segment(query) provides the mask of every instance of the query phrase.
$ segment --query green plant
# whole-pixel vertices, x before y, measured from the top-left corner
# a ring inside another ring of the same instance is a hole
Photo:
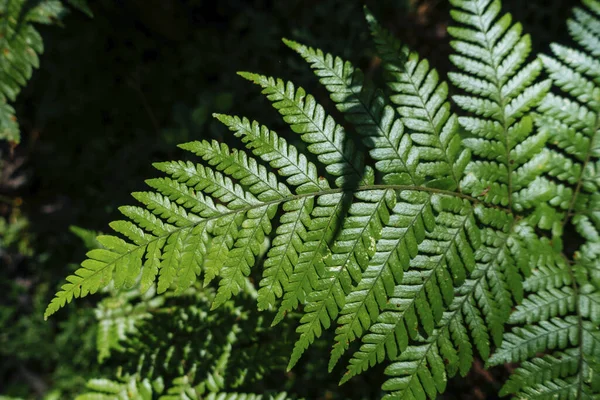
[[[116,379],[91,379],[87,385],[88,392],[78,396],[78,400],[105,398],[110,399],[147,399],[158,398],[162,400],[177,399],[268,399],[279,400],[288,398],[284,392],[272,397],[244,393],[227,389],[238,388],[247,381],[254,382],[262,378],[265,372],[278,366],[283,367],[277,361],[277,355],[270,348],[260,352],[265,358],[262,362],[255,359],[258,352],[257,336],[268,328],[262,318],[257,318],[256,312],[250,315],[239,306],[235,306],[230,302],[216,312],[210,312],[210,306],[215,294],[208,291],[190,289],[182,296],[158,296],[153,298],[150,308],[147,302],[141,301],[135,307],[144,309],[146,321],[141,322],[135,313],[122,313],[110,327],[117,326],[117,329],[102,329],[108,319],[105,314],[97,314],[99,321],[98,343],[99,357],[107,357],[107,345],[125,355],[127,360],[121,365],[120,370],[133,372],[118,372]],[[105,299],[113,302],[124,300],[122,295]],[[124,328],[118,330],[117,321]],[[98,309],[107,309],[105,305]]]
[[[39,67],[39,56],[43,51],[43,42],[40,35],[33,25],[34,23],[43,24],[52,24],[59,23],[68,10],[60,1],[52,0],[38,0],[34,1],[18,0],[3,0],[0,5],[0,50],[2,54],[0,61],[0,112],[0,140],[4,139],[16,143],[20,142],[20,133],[14,108],[8,103],[9,100],[14,102],[21,89],[31,77],[33,69]],[[70,4],[91,16],[91,12],[85,0],[68,0]]]
[[[146,181],[153,191],[132,194],[143,205],[120,208],[127,220],[113,222],[110,227],[121,236],[98,236],[102,248],[91,250],[79,270],[69,277],[45,312],[47,318],[75,297],[83,297],[111,284],[114,291],[138,286],[143,294],[156,284],[158,295],[172,289],[175,296],[196,289],[202,276],[206,287],[219,278],[211,309],[226,308],[234,295],[255,296],[260,310],[275,311],[274,324],[299,320],[298,335],[288,365],[289,370],[334,321],[337,325],[329,366],[330,370],[351,350],[343,382],[385,361],[388,380],[381,386],[387,398],[432,398],[445,390],[447,378],[470,371],[475,351],[490,364],[524,360],[502,391],[525,397],[593,398],[600,393],[597,379],[599,354],[598,267],[599,234],[598,159],[599,63],[600,1],[584,0],[585,8],[577,8],[569,30],[583,50],[554,45],[555,58],[541,56],[530,61],[530,37],[501,10],[500,0],[452,0],[454,26],[450,28],[456,71],[448,74],[456,92],[452,98],[459,110],[453,111],[448,98],[448,86],[428,62],[398,42],[367,11],[367,18],[381,59],[389,97],[366,81],[361,71],[346,61],[292,41],[284,42],[308,61],[350,128],[336,122],[315,98],[290,82],[245,72],[239,74],[262,87],[263,93],[305,145],[307,154],[265,126],[237,116],[215,115],[253,154],[213,141],[192,142],[179,146],[199,156],[203,162],[175,161],[154,164],[167,176]],[[521,324],[505,335],[505,322]],[[565,91],[567,99],[553,94],[552,87]],[[550,78],[539,79],[545,67]],[[253,286],[253,277],[259,277],[257,292]],[[572,240],[572,225],[580,237]],[[579,251],[570,255],[573,245],[581,246]]]

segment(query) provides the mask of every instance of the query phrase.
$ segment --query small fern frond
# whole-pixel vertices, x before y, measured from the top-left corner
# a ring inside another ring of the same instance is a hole
[[[301,335],[295,345],[288,368],[292,367],[312,342],[321,335],[323,329],[329,328],[331,321],[336,319],[340,311],[346,305],[346,296],[350,293],[352,279],[356,282],[360,281],[362,272],[367,266],[368,260],[375,254],[375,241],[382,236],[382,229],[389,221],[391,211],[395,204],[395,193],[388,191],[374,191],[365,195],[361,193],[356,195],[356,202],[351,205],[343,224],[321,267],[320,272],[314,285],[315,290],[310,293],[306,299],[304,309],[305,313],[297,330]]]
[[[552,288],[545,291],[539,291],[528,296],[527,301],[520,305],[518,309],[511,314],[508,322],[513,324],[520,323],[526,323],[529,325],[540,321],[547,320],[552,316],[561,315],[565,315],[575,310],[575,302],[577,298],[576,294],[571,287],[567,286],[560,289]]]
[[[152,314],[148,311],[151,309],[158,309],[164,302],[163,296],[156,296],[151,292],[147,292],[141,297],[139,302],[132,304],[133,300],[140,296],[138,290],[130,290],[105,299],[99,303],[95,310],[95,315],[98,322],[98,330],[97,334],[96,347],[98,351],[98,361],[101,362],[110,356],[113,350],[122,351],[123,349],[122,343],[127,339],[129,335],[134,334],[138,331],[138,327],[141,322],[152,318]]]
[[[326,179],[319,177],[316,166],[305,157],[296,147],[289,144],[286,140],[267,128],[245,118],[233,117],[221,114],[214,114],[216,118],[234,132],[235,136],[240,138],[252,152],[266,162],[282,176],[286,177],[289,185],[296,186],[296,193],[308,193],[329,189]]]
[[[181,148],[192,152],[203,159],[212,167],[235,179],[262,202],[266,202],[283,198],[287,196],[291,193],[287,186],[279,181],[276,175],[266,170],[264,166],[257,163],[255,159],[247,156],[244,152],[236,149],[230,150],[226,144],[214,141],[210,142],[205,141],[199,142],[198,141],[180,145]]]
[[[78,397],[82,399],[105,398],[160,399],[164,400],[185,398],[204,399],[215,395],[236,398],[262,398],[257,395],[235,393],[235,389],[246,383],[251,384],[260,379],[274,367],[281,364],[276,361],[282,357],[274,350],[285,346],[274,346],[261,350],[263,361],[256,358],[257,349],[261,347],[257,340],[270,340],[270,335],[279,336],[286,330],[278,329],[277,333],[264,332],[268,326],[262,318],[255,318],[259,311],[250,311],[244,306],[234,306],[231,301],[214,312],[208,312],[215,295],[210,289],[199,290],[192,288],[180,296],[166,295],[153,297],[152,293],[145,294],[143,300],[149,300],[148,307],[138,308],[144,318],[137,321],[135,331],[128,334],[126,341],[121,342],[120,353],[136,356],[121,364],[117,380],[97,379],[91,380],[88,384],[90,392]],[[138,292],[133,290],[108,297],[103,303],[109,306],[114,303],[113,307],[138,297]],[[253,355],[252,366],[247,364]],[[253,300],[247,296],[241,300]],[[106,310],[103,305],[97,310]]]
[[[382,397],[387,400],[403,398],[435,398],[437,394],[444,392],[447,380],[444,365],[444,361],[435,343],[432,344],[420,346],[412,346],[404,351],[397,360],[387,367],[385,371],[386,375],[395,377],[385,382],[381,389],[392,393]]]
[[[318,278],[322,273],[326,261],[331,255],[329,244],[334,238],[336,230],[343,212],[349,200],[345,194],[333,194],[318,197],[316,205],[313,210],[304,241],[304,248],[300,253],[297,262],[289,279],[289,284],[273,323],[276,324],[282,320],[286,313],[296,308],[305,301],[307,294],[315,289]]]
[[[86,386],[89,392],[77,396],[74,400],[151,400],[155,398],[159,400],[176,400],[180,399],[193,400],[286,400],[291,398],[285,392],[264,395],[248,393],[222,392],[204,392],[202,383],[194,384],[192,376],[185,375],[173,380],[172,386],[166,389],[158,382],[152,382],[148,379],[139,379],[134,375],[116,380],[104,379],[92,379],[87,382]]]
[[[426,194],[409,193],[402,197],[391,209],[391,214],[388,221],[382,221],[383,228],[380,234],[371,234],[374,240],[372,244],[372,255],[358,282],[346,297],[338,322],[339,326],[336,330],[335,344],[332,351],[329,366],[330,371],[348,347],[350,342],[361,336],[377,319],[381,310],[385,308],[390,297],[394,292],[394,287],[402,282],[404,271],[408,269],[410,260],[418,255],[418,245],[424,240],[426,229],[433,229],[434,221],[430,202],[431,198]]]
[[[21,89],[31,77],[34,68],[39,68],[39,56],[43,51],[43,42],[41,36],[31,24],[33,20],[34,10],[28,11],[24,6],[25,1],[16,1],[4,2],[0,9],[1,14],[0,25],[0,45],[3,55],[0,65],[0,120],[0,138],[18,143],[20,139],[20,133],[14,109],[8,102],[14,102]],[[58,19],[61,11],[53,16]]]
[[[471,245],[475,250],[474,257],[475,265],[471,272],[467,274],[463,284],[454,287],[453,300],[444,308],[444,312],[434,330],[426,336],[416,330],[407,347],[404,331],[410,336],[409,326],[404,327],[393,320],[381,321],[392,325],[392,331],[397,336],[389,335],[387,346],[406,347],[400,354],[398,360],[403,360],[403,354],[410,354],[410,363],[421,367],[407,370],[403,362],[393,362],[385,372],[391,377],[383,386],[384,390],[391,392],[387,398],[397,398],[421,391],[427,386],[427,397],[433,398],[444,389],[441,382],[459,372],[464,376],[469,370],[473,362],[473,346],[477,349],[483,358],[487,358],[491,349],[491,343],[500,344],[503,336],[503,325],[508,316],[512,305],[511,292],[506,286],[512,282],[505,277],[505,271],[514,264],[515,260],[528,259],[528,247],[523,244],[529,242],[527,225],[522,221],[518,222],[503,211],[485,208],[480,205],[474,209],[477,225],[487,226],[481,233],[481,246]],[[367,365],[366,360],[354,359],[348,370],[350,375],[360,372],[360,368]],[[444,368],[444,374],[436,370],[438,357],[442,357]],[[432,385],[429,377],[438,374],[440,384]],[[374,344],[366,342],[361,350],[368,350]],[[493,226],[503,226],[504,230],[492,229]],[[381,327],[390,333],[390,328],[384,325]],[[479,240],[479,235],[471,235],[475,240]],[[371,354],[372,363],[377,359]]]
[[[597,376],[600,372],[600,335],[597,330],[600,320],[600,293],[597,279],[599,222],[595,212],[599,199],[597,195],[599,187],[597,179],[599,120],[600,111],[598,77],[597,46],[600,42],[600,2],[593,0],[583,2],[587,9],[575,8],[573,20],[568,21],[569,30],[579,48],[571,48],[556,44],[551,45],[553,57],[544,55],[540,57],[554,84],[563,91],[564,95],[548,94],[539,107],[540,116],[535,120],[539,131],[548,136],[551,143],[548,173],[556,183],[555,197],[548,203],[564,212],[561,228],[571,221],[581,236],[587,241],[575,255],[573,265],[566,260],[553,266],[544,262],[524,284],[529,294],[509,320],[517,325],[489,361],[491,365],[507,362],[521,362],[520,366],[501,390],[503,394],[515,394],[523,398],[542,398],[551,396],[570,399],[593,398],[600,393]]]
[[[87,382],[86,387],[89,392],[77,396],[74,400],[99,400],[120,399],[127,400],[129,399],[152,400],[153,396],[153,391],[151,382],[147,379],[138,382],[135,376],[122,378],[121,380],[99,379],[92,379]]]

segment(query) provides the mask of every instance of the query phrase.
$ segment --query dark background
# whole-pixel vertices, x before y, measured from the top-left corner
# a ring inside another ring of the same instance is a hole
[[[306,64],[279,40],[284,36],[351,60],[376,81],[379,67],[362,13],[362,4],[367,3],[383,24],[424,56],[444,75],[450,67],[447,28],[449,3],[443,0],[228,0],[214,1],[192,0],[101,0],[90,3],[95,16],[91,19],[75,11],[63,21],[64,27],[39,27],[46,44],[41,66],[21,95],[16,108],[23,134],[22,142],[13,152],[5,145],[0,146],[0,218],[9,223],[0,226],[0,394],[37,398],[54,391],[65,398],[80,390],[87,378],[107,373],[107,368],[96,363],[91,307],[96,298],[84,299],[45,323],[42,318],[43,309],[63,279],[83,257],[84,247],[69,230],[70,225],[105,231],[109,221],[118,218],[117,206],[131,203],[129,192],[144,189],[143,179],[155,176],[151,162],[188,157],[178,151],[176,144],[196,139],[213,138],[236,144],[227,131],[210,117],[213,112],[230,113],[255,119],[277,131],[286,131],[283,123],[254,86],[236,75],[236,71],[245,70],[292,80],[327,104],[329,100]],[[572,3],[567,0],[505,1],[505,6],[533,37],[535,51],[546,51],[548,42],[565,38],[564,20]],[[508,371],[501,368],[487,372],[478,365],[468,378],[451,381],[446,396],[450,399],[492,399]],[[337,376],[321,376],[310,386],[298,379],[298,393],[311,399],[357,398],[356,385],[345,385],[335,396]],[[364,380],[361,385],[380,385]]]

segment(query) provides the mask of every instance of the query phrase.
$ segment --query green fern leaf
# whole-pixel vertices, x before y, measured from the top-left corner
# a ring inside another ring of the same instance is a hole
[[[310,214],[313,209],[313,198],[303,198],[284,203],[282,207],[285,213],[281,218],[272,246],[268,253],[264,266],[263,278],[260,283],[261,288],[258,293],[258,304],[260,309],[266,309],[275,305],[275,299],[282,297],[284,289],[289,285],[289,280],[298,261],[303,247],[303,240],[306,236],[306,226],[310,224]]]
[[[435,398],[455,374],[467,375],[476,353],[490,364],[522,362],[503,391],[527,398],[556,396],[577,399],[597,395],[600,306],[600,270],[599,123],[600,64],[595,60],[600,34],[600,2],[585,0],[587,10],[578,9],[569,27],[581,50],[552,45],[553,57],[543,56],[528,63],[531,41],[509,14],[501,15],[500,0],[452,0],[454,62],[458,70],[448,75],[457,90],[453,99],[465,116],[452,112],[448,85],[426,61],[400,43],[366,11],[391,97],[374,88],[350,62],[293,41],[283,41],[309,63],[347,123],[342,127],[312,96],[290,82],[246,72],[239,74],[259,86],[301,144],[297,147],[259,122],[221,114],[214,114],[246,148],[245,152],[216,141],[197,141],[180,145],[200,158],[199,162],[175,161],[154,164],[166,176],[146,181],[151,191],[133,193],[140,205],[120,208],[126,219],[110,224],[118,236],[99,236],[103,248],[93,250],[48,306],[46,318],[73,299],[99,290],[112,282],[116,291],[139,283],[143,292],[157,284],[156,291],[182,294],[199,290],[195,283],[203,273],[205,286],[218,277],[217,294],[205,297],[215,312],[198,311],[210,326],[210,315],[235,318],[235,326],[222,335],[197,334],[210,343],[217,335],[223,342],[200,384],[195,383],[196,363],[184,366],[172,354],[191,352],[189,344],[169,346],[163,366],[175,366],[179,376],[161,398],[240,397],[222,390],[241,386],[250,367],[227,370],[235,358],[234,343],[244,335],[252,342],[261,329],[230,301],[233,295],[257,301],[259,310],[277,310],[272,326],[296,309],[297,335],[287,369],[293,368],[307,349],[336,324],[329,369],[333,369],[354,341],[358,341],[341,382],[386,361],[385,398]],[[587,242],[571,260],[563,252],[563,232],[570,221]],[[151,368],[142,360],[137,373],[154,371],[158,355],[146,352]],[[152,344],[160,342],[149,327],[143,333]],[[520,325],[505,335],[506,322]],[[564,92],[564,97],[550,91],[552,83]],[[538,81],[545,68],[551,79]],[[361,145],[349,133],[355,130]],[[300,153],[305,144],[310,156]]]
[[[322,275],[327,259],[331,257],[331,251],[328,243],[333,240],[336,228],[348,198],[342,194],[333,194],[331,195],[324,195],[317,198],[317,204],[313,210],[308,227],[303,250],[299,253],[298,261],[292,274],[289,278],[289,284],[273,324],[280,322],[286,313],[298,307],[299,303],[305,301],[307,293],[311,292],[316,284],[318,277]]]
[[[137,327],[141,322],[152,318],[152,314],[148,310],[152,308],[159,308],[164,302],[164,298],[160,296],[154,297],[154,293],[150,292],[140,298],[139,303],[131,304],[138,296],[139,292],[135,290],[120,293],[116,296],[110,297],[103,300],[95,309],[95,314],[98,321],[98,330],[96,338],[96,347],[98,351],[98,361],[101,362],[105,359],[110,356],[113,350],[119,351],[123,350],[122,343],[127,340],[128,336],[137,332]]]
[[[595,376],[600,372],[598,368],[600,337],[597,327],[600,320],[600,292],[591,284],[580,284],[531,293],[511,318],[511,322],[516,323],[528,322],[524,327],[515,327],[512,332],[506,335],[506,340],[488,362],[492,365],[507,362],[524,361],[520,367],[502,389],[503,393],[517,393],[529,398],[535,393],[555,393],[560,390],[566,398],[579,398],[597,393],[599,389],[595,383]],[[598,259],[598,254],[594,252],[593,245],[585,245],[581,250],[581,264],[575,267],[578,280],[588,280],[586,276],[588,265],[594,266]],[[540,358],[539,353],[548,353]]]
[[[418,255],[418,246],[425,238],[426,227],[432,230],[433,222],[430,205],[430,197],[425,194],[411,193],[403,197],[404,201],[390,207],[394,218],[390,217],[390,221],[382,221],[386,228],[381,232],[381,237],[374,245],[374,253],[358,283],[346,297],[338,322],[339,326],[336,331],[335,344],[332,351],[329,366],[330,371],[348,347],[349,343],[362,335],[378,317],[381,309],[385,307],[389,298],[394,293],[394,286],[402,282],[403,271],[408,269],[410,260]]]
[[[383,399],[412,398],[416,399],[429,397],[430,398],[435,398],[437,393],[441,393],[445,390],[447,378],[445,373],[444,362],[436,348],[434,343],[430,345],[418,346],[412,347],[404,351],[397,361],[396,361],[386,368],[385,374],[393,377],[385,382],[382,389],[393,393],[383,396]]]
[[[359,193],[355,194],[357,202],[351,205],[340,232],[330,250],[329,256],[323,265],[318,281],[314,284],[315,290],[311,292],[306,300],[305,313],[297,330],[301,335],[294,347],[288,369],[294,366],[304,351],[317,337],[321,336],[323,328],[329,328],[331,321],[336,319],[340,309],[344,308],[346,297],[350,290],[350,283],[353,276],[357,282],[370,257],[374,256],[375,249],[375,242],[381,235],[382,226],[386,224],[390,217],[390,209],[394,208],[395,194],[390,191],[372,191],[367,193]]]

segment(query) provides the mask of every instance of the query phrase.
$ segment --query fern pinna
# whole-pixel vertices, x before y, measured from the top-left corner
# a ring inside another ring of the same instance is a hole
[[[244,71],[239,75],[261,87],[263,94],[303,143],[310,156],[262,124],[235,116],[215,115],[247,148],[246,152],[217,142],[198,141],[180,145],[200,158],[200,162],[176,161],[154,164],[165,176],[146,181],[153,191],[133,193],[141,205],[120,208],[127,219],[110,224],[119,236],[98,236],[103,248],[93,250],[52,301],[46,312],[46,318],[73,299],[93,293],[112,282],[116,289],[139,285],[142,293],[156,284],[158,294],[170,290],[181,294],[203,276],[205,284],[219,279],[213,310],[239,293],[254,290],[249,276],[257,264],[263,267],[256,295],[260,310],[275,310],[274,325],[291,313],[301,312],[297,339],[288,364],[291,369],[322,332],[336,325],[329,366],[332,370],[355,341],[342,383],[381,362],[388,363],[383,390],[387,399],[429,399],[444,391],[448,377],[469,372],[476,352],[491,364],[525,360],[503,391],[534,398],[561,394],[560,398],[584,398],[600,394],[594,379],[598,363],[598,311],[597,307],[599,219],[598,178],[598,66],[600,1],[586,0],[587,10],[577,8],[569,29],[584,50],[553,46],[556,57],[531,58],[531,38],[503,12],[499,0],[451,0],[454,25],[449,30],[456,70],[448,75],[454,87],[454,111],[448,98],[449,86],[427,62],[395,39],[367,10],[367,18],[382,63],[389,96],[366,81],[362,72],[347,61],[290,40],[283,41],[309,63],[347,123],[338,123],[314,97],[291,82]],[[586,242],[573,258],[563,252],[562,233],[573,224]],[[521,325],[503,339],[506,321]],[[566,92],[569,98],[558,97],[551,89],[553,84]]]

